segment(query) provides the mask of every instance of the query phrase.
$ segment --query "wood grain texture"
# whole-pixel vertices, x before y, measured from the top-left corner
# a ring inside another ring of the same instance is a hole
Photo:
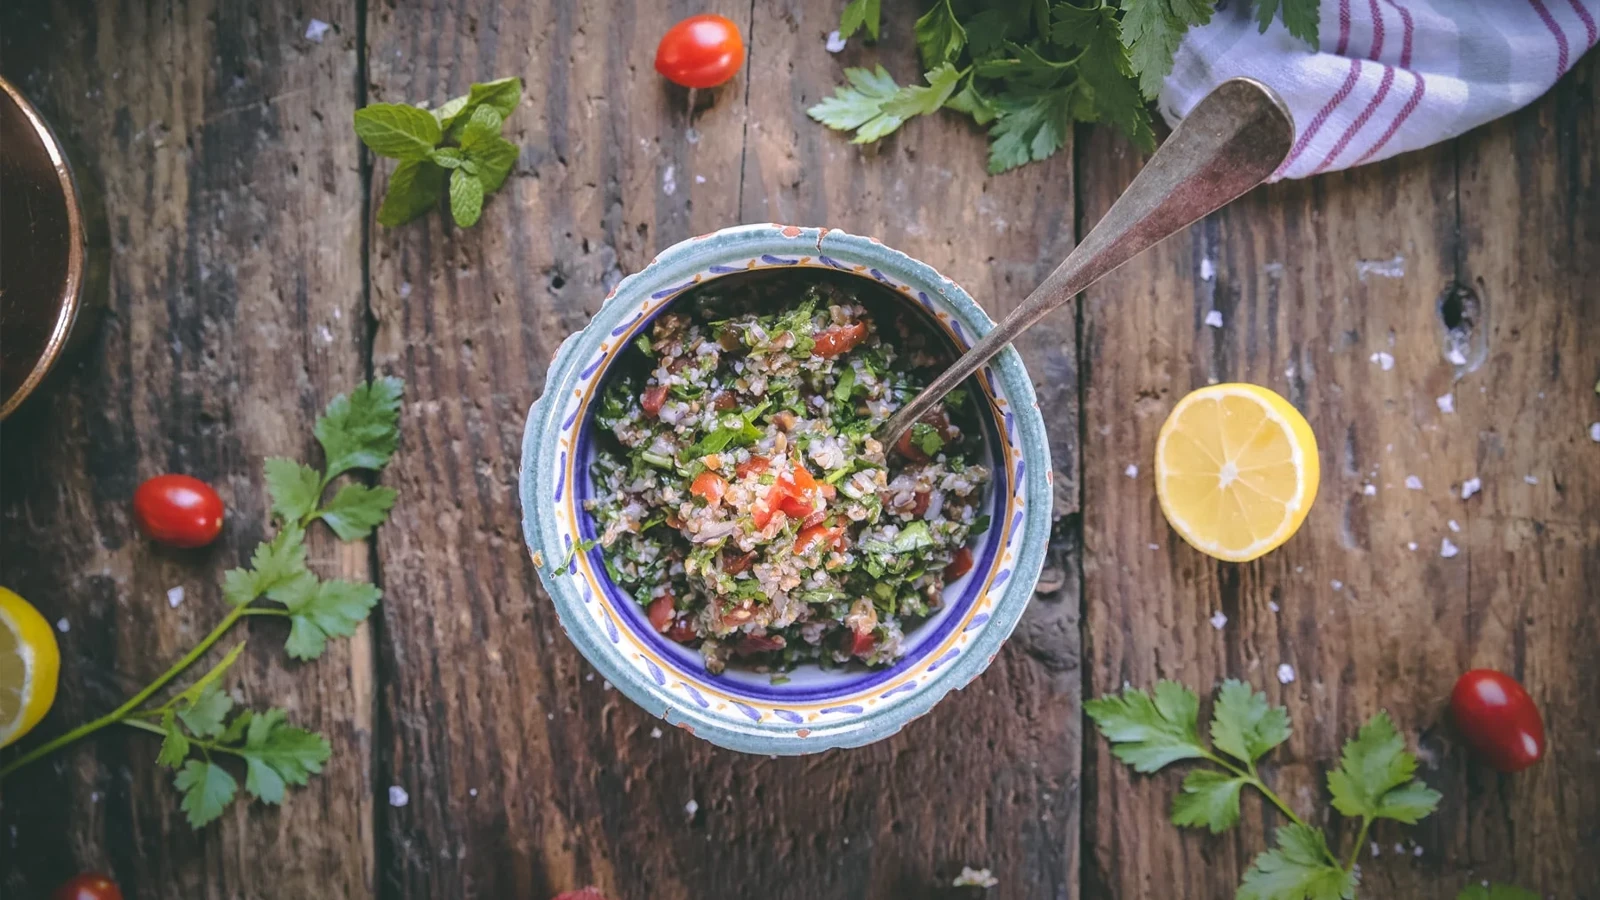
[[[268,505],[260,474],[264,456],[313,454],[310,424],[326,400],[362,377],[364,338],[359,154],[348,124],[356,96],[355,4],[325,4],[317,13],[340,26],[319,45],[302,38],[308,21],[295,3],[7,4],[0,22],[6,73],[39,103],[58,131],[81,148],[80,166],[103,181],[112,237],[110,310],[95,340],[3,430],[0,579],[71,630],[60,634],[64,676],[55,708],[34,734],[48,737],[111,709],[180,656],[222,616],[221,571],[238,564],[265,533]],[[0,895],[37,898],[83,867],[114,871],[127,898],[190,897],[371,896],[374,871],[370,773],[373,694],[369,640],[340,641],[315,665],[290,665],[281,648],[287,629],[274,623],[238,627],[218,650],[250,634],[252,646],[229,679],[250,705],[278,704],[331,739],[335,752],[324,773],[277,808],[239,804],[198,835],[184,822],[171,774],[154,766],[159,741],[146,734],[110,729],[7,780],[0,820]],[[141,480],[166,470],[190,473],[218,486],[231,517],[221,540],[202,551],[166,551],[135,533],[128,500]],[[317,539],[310,554],[323,574],[366,577],[368,549]],[[184,586],[183,605],[169,608],[167,590]]]
[[[1600,375],[1592,251],[1597,216],[1594,77],[1600,69],[1592,59],[1531,108],[1455,142],[1358,170],[1260,190],[1126,267],[1089,293],[1085,315],[1085,537],[1086,655],[1092,694],[1168,677],[1205,688],[1225,677],[1243,677],[1289,708],[1296,734],[1272,755],[1269,778],[1296,809],[1320,825],[1329,821],[1325,774],[1362,720],[1386,708],[1422,758],[1421,776],[1445,794],[1440,812],[1414,829],[1381,823],[1362,852],[1363,896],[1446,898],[1483,877],[1519,882],[1548,896],[1594,897],[1597,821],[1595,727],[1584,705],[1595,696],[1593,589],[1600,490],[1586,424],[1596,418],[1595,376]],[[1186,546],[1164,523],[1149,480],[1155,436],[1172,403],[1192,388],[1229,379],[1270,385],[1303,409],[1319,438],[1323,477],[1318,501],[1298,536],[1263,560],[1240,566],[1215,562]],[[1240,829],[1220,837],[1178,832],[1166,815],[1179,775],[1134,776],[1094,736],[1086,742],[1084,897],[1167,897],[1175,879],[1196,896],[1229,896],[1278,817],[1252,798]],[[1456,675],[1470,666],[1500,667],[1522,678],[1543,708],[1551,737],[1550,759],[1528,774],[1504,778],[1473,762],[1445,719],[1445,702]],[[1140,163],[1119,142],[1096,133],[1079,168],[1102,174],[1084,189],[1090,218],[1103,212]],[[1450,326],[1457,328],[1469,362],[1455,366],[1447,358]],[[1331,833],[1347,852],[1355,829],[1342,822]],[[1483,493],[1463,502],[1460,484],[1481,477]],[[1222,329],[1202,325],[1212,308],[1223,313]],[[1278,665],[1293,666],[1294,683],[1279,684]],[[1464,287],[1479,299],[1455,311]],[[1229,620],[1219,631],[1207,620],[1220,610]]]

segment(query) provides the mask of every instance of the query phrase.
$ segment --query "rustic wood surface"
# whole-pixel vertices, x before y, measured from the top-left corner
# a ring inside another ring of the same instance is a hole
[[[1552,896],[1591,897],[1600,879],[1600,770],[1593,583],[1600,580],[1600,478],[1586,429],[1599,415],[1600,168],[1593,59],[1528,110],[1457,141],[1369,168],[1260,191],[1134,263],[1021,343],[1051,427],[1058,527],[1036,601],[989,673],[887,742],[798,760],[749,757],[715,749],[623,701],[567,644],[523,550],[514,487],[523,420],[558,341],[585,322],[610,286],[672,242],[740,220],[822,224],[876,236],[958,279],[997,317],[1044,275],[1132,177],[1141,159],[1112,135],[1089,129],[1051,162],[984,178],[982,133],[952,117],[916,121],[881,146],[856,148],[803,116],[850,63],[914,72],[910,4],[886,10],[889,47],[823,51],[839,5],[831,0],[496,4],[477,0],[112,4],[82,2],[0,8],[0,62],[104,181],[113,239],[111,311],[90,348],[0,433],[0,580],[67,624],[61,697],[38,733],[50,735],[112,707],[206,630],[220,611],[219,579],[265,532],[264,456],[312,454],[309,424],[325,401],[370,371],[407,379],[401,450],[385,476],[402,500],[369,547],[313,546],[323,571],[377,579],[387,595],[367,629],[308,666],[284,660],[278,623],[253,623],[242,683],[247,700],[285,704],[333,739],[329,769],[278,809],[239,805],[199,836],[190,835],[148,735],[110,732],[34,768],[0,793],[0,897],[33,897],[82,867],[110,869],[132,897],[541,897],[592,882],[612,897],[928,898],[977,895],[945,887],[965,863],[994,869],[1000,898],[1226,896],[1276,818],[1249,801],[1243,829],[1223,837],[1178,833],[1164,811],[1179,776],[1132,777],[1079,722],[1080,697],[1168,675],[1196,684],[1244,676],[1290,706],[1297,732],[1268,770],[1302,811],[1327,808],[1321,777],[1355,724],[1382,706],[1421,748],[1426,779],[1445,793],[1444,810],[1420,828],[1378,832],[1365,896],[1450,897],[1471,878],[1512,878]],[[1211,380],[1246,379],[1276,387],[1306,412],[1323,443],[1323,492],[1302,534],[1258,564],[1220,565],[1180,544],[1156,509],[1148,466],[1157,426],[1178,395]],[[445,98],[509,73],[528,85],[507,133],[524,148],[514,175],[465,233],[436,218],[392,231],[370,222],[391,163],[364,158],[347,124],[365,102]],[[1471,763],[1441,717],[1442,697],[1466,665],[1497,665],[1525,678],[1551,725],[1551,759],[1528,774],[1502,779]],[[205,552],[164,552],[132,534],[126,501],[144,476],[184,470],[220,486],[233,517],[223,540]],[[690,99],[652,71],[654,42],[672,20],[709,8],[744,28],[752,62],[731,85]],[[1466,367],[1443,358],[1451,326],[1470,350]],[[335,26],[319,44],[303,36],[312,15]],[[1485,491],[1463,503],[1458,484],[1475,475]]]

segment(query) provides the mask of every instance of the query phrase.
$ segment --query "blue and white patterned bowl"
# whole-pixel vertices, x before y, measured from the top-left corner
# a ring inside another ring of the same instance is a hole
[[[981,373],[987,454],[994,476],[986,502],[994,524],[973,542],[974,568],[946,589],[944,609],[906,635],[908,651],[896,665],[883,669],[802,667],[777,686],[766,675],[733,669],[716,676],[706,673],[697,650],[676,644],[650,629],[642,609],[608,579],[599,548],[573,555],[572,547],[596,534],[583,502],[590,494],[589,464],[593,451],[593,404],[621,352],[683,291],[725,274],[775,267],[824,267],[856,273],[902,293],[963,348],[994,324],[961,288],[928,266],[874,240],[827,229],[753,225],[729,228],[675,245],[618,285],[586,328],[566,339],[550,366],[544,395],[530,408],[523,448],[520,489],[526,543],[567,635],[602,676],[643,708],[715,744],[749,753],[796,754],[863,745],[892,734],[984,670],[1009,636],[1033,593],[1046,550],[1051,521],[1051,469],[1043,419],[1021,358],[1009,347]]]

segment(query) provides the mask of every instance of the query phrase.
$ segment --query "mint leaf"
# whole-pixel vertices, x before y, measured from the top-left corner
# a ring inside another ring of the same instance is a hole
[[[324,651],[327,637],[348,637],[366,617],[381,596],[381,591],[372,584],[336,580],[315,583],[280,599],[290,613],[291,627],[285,650],[293,658],[303,660],[318,658]]]
[[[432,162],[444,169],[451,170],[462,167],[465,158],[460,148],[450,147],[442,147],[435,150],[430,156]]]
[[[1142,689],[1127,688],[1119,695],[1110,695],[1084,702],[1084,712],[1094,719],[1099,730],[1112,744],[1112,751],[1117,758],[1142,773],[1154,772],[1174,761],[1204,757],[1207,751],[1198,737],[1198,698],[1192,691],[1172,681],[1162,680],[1157,683],[1153,696]]]
[[[1302,825],[1287,825],[1276,829],[1277,848],[1259,854],[1245,874],[1234,900],[1353,900],[1360,877],[1333,864],[1323,833],[1317,829]]]
[[[1060,149],[1072,130],[1074,88],[1070,87],[1048,90],[1020,88],[994,98],[994,106],[999,115],[990,130],[991,141],[988,172],[998,174],[1029,162],[1048,158]]]
[[[213,682],[205,685],[193,700],[176,709],[176,715],[193,735],[203,738],[213,737],[223,733],[225,719],[233,704],[232,699]]]
[[[1138,75],[1141,92],[1147,98],[1154,99],[1159,93],[1166,76],[1171,70],[1175,52],[1188,29],[1209,22],[1213,13],[1214,0],[1147,0],[1123,6],[1125,13],[1121,23],[1121,41],[1128,51],[1132,70]]]
[[[520,156],[520,147],[508,140],[497,136],[486,143],[474,147],[469,154],[469,159],[477,164],[479,170],[478,174],[486,195],[499,190]]]
[[[377,155],[407,161],[425,159],[443,137],[439,122],[431,112],[403,104],[374,104],[354,112],[354,128],[361,141]]]
[[[175,777],[174,785],[183,795],[181,807],[187,815],[188,824],[197,830],[217,818],[235,795],[237,788],[236,780],[218,765],[212,762],[190,759]]]
[[[487,82],[471,84],[466,103],[457,116],[454,125],[460,125],[476,114],[479,108],[486,107],[498,113],[502,120],[509,118],[520,101],[523,87],[519,77],[508,77]]]
[[[1281,0],[1281,9],[1284,25],[1291,35],[1304,41],[1314,47],[1318,45],[1319,7],[1318,0]],[[1269,28],[1274,17],[1279,12],[1280,0],[1256,0],[1256,15],[1260,32],[1265,33]]]
[[[322,446],[327,460],[327,478],[331,479],[344,472],[356,468],[378,470],[385,466],[396,448],[398,439],[398,413],[403,381],[390,375],[360,385],[347,396],[342,394],[335,397],[315,424],[314,433]]]
[[[187,757],[190,750],[190,742],[176,723],[174,709],[168,708],[162,712],[161,726],[165,733],[157,758],[157,764],[168,768],[177,769]]]
[[[258,545],[252,558],[251,569],[232,569],[224,575],[224,598],[234,605],[243,605],[306,572],[305,565],[306,550],[303,543],[304,532],[298,524],[291,523],[284,526],[272,541]]]
[[[1246,780],[1220,771],[1202,768],[1189,772],[1183,782],[1181,792],[1174,796],[1171,818],[1175,825],[1189,827],[1207,827],[1214,835],[1238,823],[1240,811],[1240,794]]]
[[[443,193],[445,181],[444,169],[427,161],[409,160],[400,164],[390,176],[387,191],[377,215],[378,223],[388,228],[404,224],[422,215],[435,206]]]
[[[322,488],[321,473],[313,468],[286,458],[273,457],[267,459],[264,465],[266,485],[273,500],[273,511],[286,522],[297,522],[315,510]]]
[[[875,41],[879,38],[881,17],[880,0],[849,0],[842,12],[839,29],[841,37],[848,38],[865,26],[871,39]]]
[[[279,804],[283,798],[286,784],[302,786],[308,782],[309,775],[320,772],[331,751],[329,743],[321,735],[286,724],[286,712],[280,709],[270,709],[253,717],[248,726],[244,745],[239,751],[246,761],[247,771],[246,790],[266,803]]]
[[[932,7],[915,22],[914,30],[920,56],[924,67],[932,69],[955,61],[966,43],[966,33],[951,8],[949,0],[936,0]]]
[[[457,226],[465,228],[474,225],[480,217],[485,193],[483,182],[475,175],[459,169],[452,173],[450,181],[450,206],[452,217]]]
[[[960,82],[962,74],[947,62],[926,73],[927,86],[913,85],[901,89],[881,107],[884,114],[904,120],[915,116],[934,113],[943,107],[952,94],[956,85]]]
[[[1243,762],[1253,763],[1268,751],[1287,740],[1291,732],[1287,709],[1269,706],[1266,694],[1252,691],[1249,685],[1234,679],[1223,682],[1214,707],[1210,736],[1216,748]]]
[[[383,523],[396,499],[396,491],[388,487],[369,487],[351,482],[343,486],[320,512],[320,516],[343,541],[353,541],[369,536],[373,528]]]
[[[1516,886],[1496,883],[1487,886],[1481,885],[1472,885],[1465,888],[1458,894],[1456,900],[1542,900],[1539,894]]]
[[[871,71],[863,68],[847,68],[844,73],[850,85],[838,87],[832,97],[825,98],[806,111],[810,117],[835,130],[857,130],[852,143],[869,143],[895,131],[903,122],[902,118],[884,113],[883,106],[899,92],[900,88],[886,70],[880,65]]]
[[[499,137],[504,120],[503,116],[493,107],[486,105],[476,108],[461,130],[460,141],[461,148],[468,151],[493,139]]]
[[[1432,812],[1441,796],[1413,777],[1417,763],[1415,757],[1405,749],[1405,744],[1386,712],[1379,712],[1360,728],[1357,738],[1346,742],[1342,751],[1340,768],[1328,774],[1328,784],[1334,806],[1343,815],[1370,818],[1390,818],[1410,824]]]

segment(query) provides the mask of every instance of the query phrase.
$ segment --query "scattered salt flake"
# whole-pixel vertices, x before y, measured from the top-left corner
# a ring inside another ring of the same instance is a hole
[[[1269,601],[1268,606],[1271,611],[1275,613],[1279,612],[1281,608],[1277,602],[1273,601]]]
[[[185,589],[181,586],[177,586],[170,589],[166,592],[167,600],[171,608],[176,608],[184,601],[185,595]]]
[[[1129,478],[1136,478],[1139,470],[1137,464],[1130,464],[1124,469],[1124,474]]]
[[[962,872],[952,881],[952,887],[974,887],[989,888],[997,886],[999,882],[988,868],[979,869],[975,870],[967,866],[963,866]]]
[[[1199,275],[1202,280],[1207,281],[1213,280],[1215,276],[1215,270],[1213,261],[1208,258],[1202,258],[1199,267]]]
[[[399,287],[399,294],[402,299],[408,298],[411,295],[413,288],[409,281],[402,281]]]
[[[1530,485],[1536,485],[1540,482],[1536,476],[1529,474],[1530,475],[1525,475],[1523,480]]]
[[[1413,541],[1407,543],[1407,549],[1414,552],[1418,549],[1418,544]]]
[[[316,43],[321,43],[325,35],[332,26],[328,23],[313,17],[308,23],[304,36],[309,40]]]
[[[1293,668],[1290,664],[1284,663],[1277,666],[1277,677],[1281,684],[1289,684],[1295,681],[1296,676]]]
[[[662,729],[658,727],[653,727],[650,733],[650,737],[654,739],[660,739],[663,735]]]
[[[1403,854],[1405,850],[1404,846],[1400,843],[1396,843],[1393,849],[1396,854]]]
[[[1228,618],[1222,611],[1218,610],[1210,617],[1210,622],[1213,628],[1220,630],[1224,628],[1227,623]]]
[[[90,795],[91,803],[99,803],[102,797],[101,793],[97,791],[92,791]]]
[[[66,633],[70,631],[70,622],[64,617],[58,620],[56,624],[57,630],[62,633]]]
[[[662,181],[662,189],[663,193],[669,196],[674,195],[676,190],[675,171],[675,166],[669,164],[664,171]]]
[[[686,804],[684,808],[687,815],[692,818],[696,815],[699,809],[699,805],[697,801],[691,798]]]
[[[1344,584],[1341,580],[1333,579],[1330,584],[1333,591],[1337,592],[1342,590]]]
[[[1465,500],[1468,499],[1481,490],[1482,484],[1480,478],[1474,477],[1463,481],[1461,488],[1461,499]]]
[[[1423,490],[1423,484],[1420,478],[1415,475],[1408,475],[1405,480],[1404,484],[1407,489],[1418,491]]]
[[[1380,846],[1375,842],[1370,842],[1369,848],[1371,856],[1375,858],[1380,855]]]
[[[389,802],[392,807],[405,807],[409,802],[409,793],[402,787],[397,785],[393,785],[388,788],[388,796]]]
[[[609,691],[613,689],[613,685],[607,680],[603,680],[603,691]]]
[[[1424,848],[1420,846],[1413,847],[1412,853],[1414,857],[1421,857],[1424,852]]]
[[[1405,276],[1405,258],[1398,254],[1387,260],[1374,260],[1366,259],[1358,260],[1356,267],[1359,281],[1365,283],[1369,275],[1387,278],[1399,278]]]
[[[1369,357],[1370,361],[1380,366],[1383,371],[1388,371],[1392,369],[1394,365],[1394,359],[1392,355],[1385,351],[1379,351],[1374,353]]]
[[[594,674],[592,672],[585,675],[585,682],[592,682],[594,678]]]
[[[695,175],[694,180],[696,184],[702,184],[706,183],[707,179],[702,175]]]
[[[825,49],[831,53],[837,53],[841,52],[845,49],[847,42],[837,29],[827,34],[825,45]]]
[[[1467,359],[1464,353],[1458,347],[1452,347],[1447,351],[1446,356],[1447,361],[1458,366],[1462,366],[1467,364]]]
[[[334,340],[334,336],[329,328],[325,325],[318,325],[318,336],[326,343],[332,343]]]
[[[474,797],[478,796],[478,789],[474,788],[469,788],[469,796]]]
[[[1217,310],[1211,310],[1206,315],[1204,319],[1204,324],[1213,328],[1219,328],[1223,327],[1224,321],[1221,312]]]
[[[1590,425],[1589,430],[1589,435],[1592,441],[1600,443],[1600,422],[1597,422]]]
[[[1155,551],[1160,549],[1160,545],[1156,543],[1150,543],[1147,545],[1149,550]]]
[[[1459,533],[1461,529],[1459,524],[1456,520],[1452,519],[1447,521],[1447,525],[1451,531]]]
[[[1453,394],[1446,394],[1436,398],[1436,404],[1441,413],[1450,414],[1454,413],[1454,399]]]
[[[1364,485],[1362,491],[1365,496],[1376,496],[1378,492],[1376,485],[1368,483]]]
[[[547,713],[547,720],[552,720],[553,722],[554,716],[555,718],[554,713]]]
[[[1447,537],[1442,540],[1440,551],[1441,557],[1448,558],[1452,558],[1459,554],[1459,548]]]

